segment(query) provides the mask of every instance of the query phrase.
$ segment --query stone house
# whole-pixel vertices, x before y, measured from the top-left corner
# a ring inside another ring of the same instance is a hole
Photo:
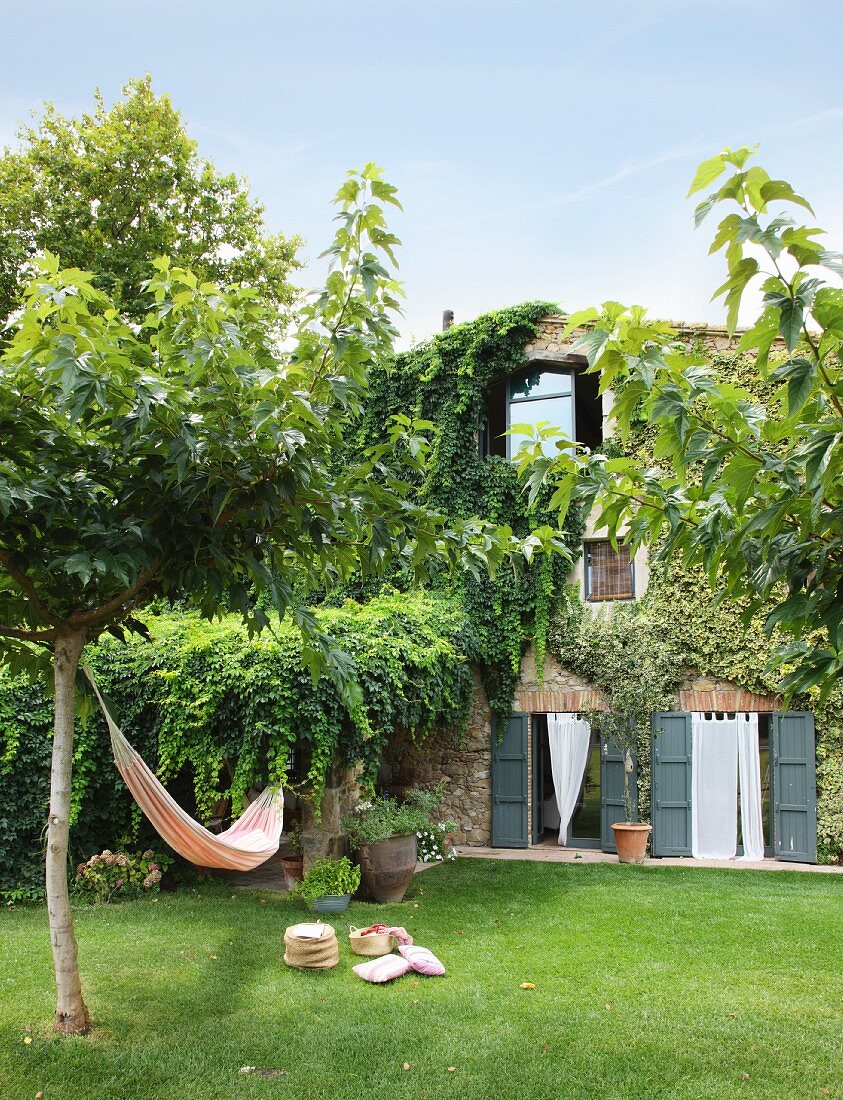
[[[595,732],[581,731],[583,768],[566,828],[561,825],[549,730],[562,719],[607,708],[596,687],[564,668],[549,653],[540,682],[532,649],[523,658],[510,717],[499,729],[477,674],[470,720],[461,744],[446,732],[419,746],[397,737],[385,757],[385,775],[394,787],[449,778],[445,813],[457,823],[457,844],[518,848],[547,843],[614,850],[611,823],[625,819],[623,796],[624,761],[615,746]],[[754,830],[753,850],[780,858],[815,863],[817,838],[814,722],[809,712],[783,713],[780,699],[751,693],[734,683],[714,681],[688,670],[670,711],[653,716],[651,818],[653,826],[652,851],[655,856],[691,855],[701,841],[703,806],[708,799],[710,824],[731,805],[737,838]],[[513,423],[552,422],[578,441],[594,446],[609,438],[611,395],[599,396],[594,375],[583,374],[584,358],[572,352],[572,339],[563,339],[564,318],[550,315],[542,320],[538,336],[524,347],[523,367],[489,386],[485,421],[477,439],[483,453],[510,457],[518,447],[518,438],[501,434]],[[650,579],[646,552],[640,549],[631,560],[624,546],[614,550],[602,533],[587,523],[582,555],[570,576],[585,604],[609,615],[616,602],[641,598]],[[738,759],[714,760],[693,746],[715,746],[727,723],[742,720],[752,746],[751,782],[741,770],[741,806],[758,805],[755,822],[738,816]],[[683,336],[699,340],[712,352],[729,352],[734,346],[725,328],[692,326],[681,329]],[[703,741],[695,742],[695,729],[704,730]]]

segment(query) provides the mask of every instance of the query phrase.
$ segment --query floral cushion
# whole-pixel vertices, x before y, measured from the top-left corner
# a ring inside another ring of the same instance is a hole
[[[442,976],[446,973],[445,968],[438,958],[428,949],[417,945],[402,946],[398,948],[400,954],[410,965],[415,972],[429,976]]]
[[[405,975],[413,969],[410,962],[394,954],[388,954],[354,966],[353,971],[359,977],[366,981],[379,984],[384,983]]]

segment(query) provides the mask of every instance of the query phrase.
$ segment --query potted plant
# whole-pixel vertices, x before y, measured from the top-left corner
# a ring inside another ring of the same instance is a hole
[[[289,882],[299,882],[303,876],[303,854],[301,834],[301,822],[295,819],[284,839],[283,850],[280,861]]]
[[[630,713],[614,711],[601,713],[595,716],[603,734],[616,744],[624,759],[624,807],[627,821],[612,824],[619,863],[642,864],[645,858],[648,840],[652,829],[650,824],[637,822],[637,802],[633,798],[632,779],[638,736],[637,724]]]
[[[351,897],[360,885],[361,869],[353,865],[347,857],[338,858],[328,857],[314,863],[295,886],[295,893],[308,903],[310,909],[315,912],[326,913],[338,913],[346,910]]]
[[[385,793],[357,806],[354,815],[342,823],[349,836],[350,848],[358,850],[364,890],[374,900],[381,903],[402,901],[417,866],[418,833],[431,825],[431,816],[441,801],[444,782],[431,791],[413,787],[404,802],[400,802]]]

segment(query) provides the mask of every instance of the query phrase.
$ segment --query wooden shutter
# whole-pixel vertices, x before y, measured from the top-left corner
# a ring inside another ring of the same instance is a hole
[[[691,776],[692,741],[690,713],[659,713],[652,716],[653,737],[652,742],[652,851],[654,856],[675,856],[690,855],[692,839],[691,826],[692,794]]]
[[[779,860],[816,863],[817,829],[816,798],[816,742],[813,716],[807,712],[789,712],[772,715],[771,746],[773,762],[774,838],[774,854]]]
[[[540,716],[533,715],[532,719],[531,740],[532,764],[532,809],[531,840],[533,844],[538,844],[543,839],[544,827],[544,765],[543,738],[538,728]]]
[[[492,732],[492,845],[496,847],[523,848],[528,847],[528,758],[527,715],[519,714],[510,716],[501,727],[499,720],[495,719]]]
[[[589,601],[596,602],[634,598],[634,589],[633,566],[627,546],[621,545],[615,551],[608,541],[598,541],[585,543],[587,561],[586,566],[588,574],[587,585],[587,596]]]

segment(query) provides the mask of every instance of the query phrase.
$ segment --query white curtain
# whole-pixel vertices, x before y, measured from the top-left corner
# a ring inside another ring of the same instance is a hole
[[[580,720],[575,713],[549,713],[547,720],[552,775],[560,821],[558,843],[565,846],[567,832],[578,798],[588,761],[591,730],[588,722]]]
[[[737,744],[740,786],[741,812],[741,827],[744,851],[743,860],[763,860],[764,852],[758,722],[758,714],[741,714],[737,716]]]
[[[737,846],[737,793],[738,775],[737,724],[736,719],[696,713],[692,715],[692,853],[695,858],[730,859],[735,858]]]

